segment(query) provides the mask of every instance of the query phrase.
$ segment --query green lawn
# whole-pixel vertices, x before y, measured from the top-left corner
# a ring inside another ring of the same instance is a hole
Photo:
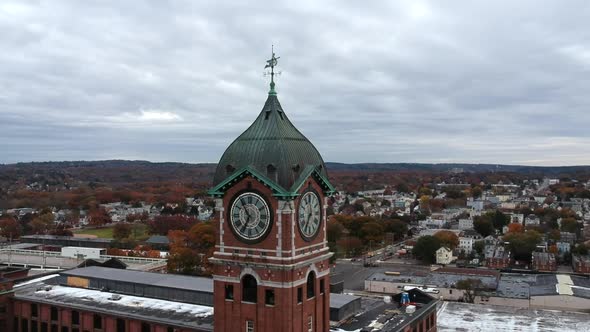
[[[75,230],[73,233],[77,234],[94,235],[100,238],[113,238],[113,232],[114,226],[109,227],[99,228],[88,228]],[[146,240],[149,236],[148,231],[148,227],[143,224],[135,224],[133,226],[130,238],[134,240],[141,241]]]
[[[79,234],[94,235],[98,237],[99,238],[112,238],[113,236],[113,227],[107,227],[103,228],[87,229],[82,229],[76,230],[72,233]]]

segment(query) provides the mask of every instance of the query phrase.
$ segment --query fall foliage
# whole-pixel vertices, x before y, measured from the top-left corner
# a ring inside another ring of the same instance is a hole
[[[170,249],[168,261],[168,272],[192,275],[209,275],[211,272],[208,258],[212,256],[215,243],[215,229],[211,222],[204,222],[193,225],[188,231],[184,230],[170,230],[168,236],[170,243]]]
[[[434,238],[435,237],[439,240],[440,246],[445,246],[451,249],[451,250],[455,249],[458,245],[459,243],[459,239],[457,235],[453,232],[451,231],[443,230],[434,234]]]

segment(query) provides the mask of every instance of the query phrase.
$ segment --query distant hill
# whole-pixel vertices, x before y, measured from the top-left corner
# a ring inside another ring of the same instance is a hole
[[[325,164],[328,170],[339,171],[419,171],[442,172],[448,172],[454,169],[461,169],[465,172],[483,173],[486,172],[511,172],[525,174],[540,174],[554,175],[567,173],[584,172],[590,172],[590,166],[530,166],[512,165],[490,164],[472,164],[450,163],[435,164],[421,163],[362,163],[352,164],[329,162]]]
[[[81,183],[112,186],[114,187],[145,183],[168,182],[173,183],[192,184],[197,187],[208,188],[217,164],[211,163],[194,164],[173,162],[157,163],[145,161],[106,160],[99,161],[32,162],[0,165],[0,187],[18,189],[25,185],[34,185],[45,189],[57,186],[54,190],[61,190],[64,183],[68,186],[76,186]],[[506,165],[478,164],[451,164],[393,163],[366,163],[352,164],[328,162],[326,165],[331,177],[338,183],[351,174],[388,173],[406,173],[410,172],[429,173],[447,173],[453,170],[460,170],[464,173],[514,173],[522,175],[551,176],[565,176],[586,175],[590,174],[590,166],[575,166],[545,167]]]

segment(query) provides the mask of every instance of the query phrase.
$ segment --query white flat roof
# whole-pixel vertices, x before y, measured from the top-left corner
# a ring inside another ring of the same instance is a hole
[[[471,304],[455,302],[444,302],[438,312],[437,323],[437,331],[443,332],[458,331],[483,332],[484,331],[531,331],[535,332],[546,331],[575,332],[584,331],[590,331],[590,314],[564,311],[519,309],[511,307]]]

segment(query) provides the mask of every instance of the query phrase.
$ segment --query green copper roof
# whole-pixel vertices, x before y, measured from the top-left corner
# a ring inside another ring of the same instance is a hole
[[[320,154],[310,141],[296,129],[284,112],[275,93],[270,93],[262,110],[256,119],[247,130],[242,133],[226,150],[219,161],[214,178],[214,187],[220,184],[238,170],[249,167],[286,190],[290,189],[303,173],[310,166],[317,171],[322,180],[327,180],[327,175],[324,163]]]

